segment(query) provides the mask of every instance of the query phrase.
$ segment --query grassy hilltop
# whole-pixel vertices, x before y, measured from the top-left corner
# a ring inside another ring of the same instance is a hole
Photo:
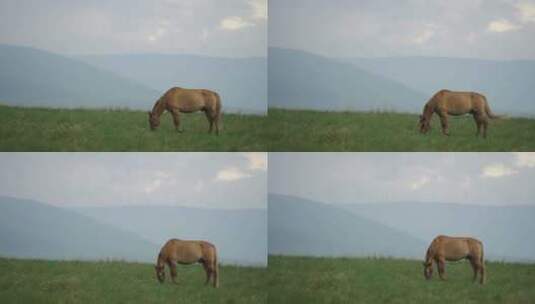
[[[28,108],[0,106],[0,151],[267,151],[263,133],[266,128],[267,118],[262,116],[233,114],[223,114],[222,132],[219,137],[207,134],[208,124],[204,113],[186,114],[181,115],[181,126],[183,133],[176,132],[171,117],[168,113],[162,115],[160,128],[153,133],[149,127],[147,113],[143,111],[117,110],[102,110],[76,109],[72,110],[39,108]]]
[[[185,303],[189,304],[202,303],[239,303],[250,304],[267,302],[265,275],[266,270],[261,268],[230,266],[220,266],[220,288],[216,289],[204,285],[205,274],[200,265],[178,266],[178,277],[179,285],[174,285],[169,279],[168,272],[166,283],[160,284],[156,279],[154,272],[153,265],[119,262],[42,261],[30,260],[0,259],[0,303]]]
[[[488,137],[484,139],[475,137],[476,129],[475,122],[471,116],[457,117],[449,117],[451,137],[441,135],[439,117],[433,116],[432,129],[427,135],[420,134],[417,127],[418,115],[389,112],[326,112],[306,110],[295,110],[269,109],[269,128],[266,139],[269,144],[269,151],[535,151],[535,119],[511,118],[491,120],[488,130]]]
[[[439,280],[435,269],[433,280],[429,281],[424,280],[421,261],[416,261],[380,258],[318,258],[275,256],[269,256],[268,283],[269,303],[415,303],[535,303],[535,265],[486,262],[488,276],[486,284],[482,286],[472,282],[472,271],[468,262],[447,263],[446,269],[448,280],[444,282]]]

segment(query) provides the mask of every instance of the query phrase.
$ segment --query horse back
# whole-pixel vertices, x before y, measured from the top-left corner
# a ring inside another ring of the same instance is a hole
[[[167,91],[162,98],[163,98],[168,109],[177,109],[181,112],[187,113],[205,110],[215,110],[217,102],[219,101],[219,97],[216,92],[204,89],[187,89],[175,87]]]

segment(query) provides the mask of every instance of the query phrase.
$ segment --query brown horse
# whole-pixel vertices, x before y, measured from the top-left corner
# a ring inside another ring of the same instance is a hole
[[[205,284],[208,284],[212,278],[213,280],[213,285],[216,289],[219,286],[218,271],[219,273],[216,247],[211,243],[204,241],[193,241],[173,239],[167,241],[160,251],[155,268],[157,277],[160,283],[163,283],[165,279],[165,264],[167,264],[170,270],[172,281],[176,284],[177,273],[176,264],[182,264],[184,265],[198,263],[202,264],[206,273],[206,280]]]
[[[480,275],[480,283],[484,285],[485,279],[485,269],[483,253],[483,245],[479,240],[472,238],[442,236],[442,235],[435,238],[431,243],[427,251],[424,263],[424,276],[427,280],[431,279],[433,270],[433,260],[437,265],[440,279],[444,280],[446,279],[445,270],[445,261],[458,261],[464,259],[468,259],[472,266],[474,274],[473,279],[474,283],[477,279],[478,272]]]
[[[477,136],[481,135],[481,130],[483,127],[483,137],[486,137],[487,129],[489,118],[494,119],[500,117],[493,114],[484,95],[473,92],[455,92],[447,90],[440,90],[425,104],[422,115],[420,115],[419,128],[421,133],[426,133],[431,129],[430,124],[432,116],[435,112],[440,117],[441,121],[442,131],[444,135],[449,135],[448,126],[448,115],[457,116],[467,114],[472,114],[476,123],[477,129]]]
[[[209,125],[208,133],[211,133],[215,123],[216,133],[219,136],[219,124],[221,116],[221,109],[222,107],[220,97],[217,93],[209,90],[201,89],[185,89],[177,87],[173,87],[166,92],[155,104],[151,112],[148,112],[149,118],[149,122],[151,130],[155,130],[160,125],[160,117],[166,110],[172,114],[174,124],[177,131],[182,132],[180,126],[179,113],[191,113],[199,111],[205,112]]]

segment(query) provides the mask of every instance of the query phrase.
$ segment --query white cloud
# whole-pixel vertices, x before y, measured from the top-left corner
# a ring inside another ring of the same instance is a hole
[[[268,164],[267,159],[267,153],[261,153],[263,152],[255,153],[257,152],[253,153],[246,153],[244,154],[246,158],[247,158],[249,162],[248,169],[251,170],[259,170],[266,171],[267,169]]]
[[[427,184],[431,181],[429,177],[427,176],[422,176],[422,177],[416,180],[409,183],[409,187],[413,190],[418,190]]]
[[[237,168],[233,167],[229,168],[226,168],[218,172],[216,177],[215,180],[218,181],[228,182],[233,181],[239,180],[245,178],[251,177],[251,175]]]
[[[493,164],[483,167],[482,177],[493,178],[497,178],[501,177],[514,175],[518,173],[518,171],[517,171],[512,168],[501,163],[496,163],[498,164]]]
[[[535,167],[535,153],[514,153],[515,158],[515,166],[520,167],[526,167],[531,168]]]
[[[427,28],[429,29],[426,29],[417,34],[411,41],[417,44],[422,44],[426,42],[430,39],[435,35],[435,31],[433,29]]]
[[[156,179],[147,185],[144,189],[145,193],[149,194],[155,191],[160,188],[160,187],[162,183],[160,179]]]
[[[251,7],[253,12],[252,17],[253,19],[266,20],[268,17],[268,9],[267,0],[252,0],[248,2]]]
[[[147,38],[150,42],[154,42],[158,40],[163,37],[167,33],[167,29],[163,27],[159,27],[155,32],[147,37]]]
[[[504,19],[499,19],[493,21],[489,23],[487,29],[492,32],[497,32],[499,33],[511,31],[520,29],[522,27],[514,24],[509,21],[510,20]]]
[[[242,29],[248,27],[254,26],[254,24],[249,22],[245,20],[241,17],[235,16],[231,16],[223,19],[220,24],[220,28],[224,30],[228,30],[233,31]]]
[[[515,5],[515,7],[519,12],[521,21],[524,23],[533,22],[535,22],[535,5],[534,3],[526,2],[520,2]]]

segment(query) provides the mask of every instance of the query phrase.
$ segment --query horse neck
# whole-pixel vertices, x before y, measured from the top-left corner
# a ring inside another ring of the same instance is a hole
[[[433,257],[433,252],[431,248],[428,248],[427,252],[426,253],[425,261],[427,264],[432,263]]]
[[[160,266],[164,266],[165,262],[165,258],[164,258],[162,253],[160,252],[157,259],[157,265]]]
[[[431,118],[433,114],[434,111],[432,106],[429,105],[429,104],[432,100],[424,107],[424,110],[422,116],[427,120]]]
[[[164,112],[165,108],[164,101],[163,103],[162,99],[159,99],[155,104],[152,110],[152,114],[158,116],[156,117],[160,117],[163,112]]]

